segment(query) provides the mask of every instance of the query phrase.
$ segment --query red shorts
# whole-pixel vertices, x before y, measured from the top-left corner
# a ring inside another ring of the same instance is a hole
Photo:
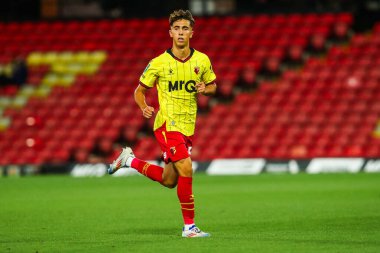
[[[162,156],[165,163],[174,162],[190,157],[191,153],[192,145],[192,136],[186,136],[179,132],[173,131],[166,131],[166,122],[162,126],[154,131],[154,134],[160,146],[163,153]]]

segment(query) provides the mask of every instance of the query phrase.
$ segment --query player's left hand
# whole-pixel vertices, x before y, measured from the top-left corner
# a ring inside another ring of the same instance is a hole
[[[204,82],[200,82],[195,85],[195,86],[197,90],[197,93],[199,93],[203,94],[205,91],[206,86]]]

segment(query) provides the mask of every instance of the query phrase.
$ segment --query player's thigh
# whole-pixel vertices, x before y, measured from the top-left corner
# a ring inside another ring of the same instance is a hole
[[[179,176],[186,177],[192,177],[193,170],[192,169],[192,161],[190,157],[188,157],[183,159],[182,159],[178,161],[174,162],[174,166],[179,175]]]
[[[165,164],[163,174],[163,184],[168,187],[170,188],[174,188],[177,184],[178,178],[178,173],[175,168],[173,164],[173,163],[169,162],[171,163]]]

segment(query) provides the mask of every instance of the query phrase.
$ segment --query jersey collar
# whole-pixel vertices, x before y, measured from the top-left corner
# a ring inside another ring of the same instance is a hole
[[[183,63],[184,63],[189,60],[192,56],[195,50],[193,49],[195,48],[190,48],[190,55],[186,58],[183,60],[182,60],[175,56],[171,50],[171,48],[167,49],[166,52],[172,56],[172,57],[178,61],[182,62]]]

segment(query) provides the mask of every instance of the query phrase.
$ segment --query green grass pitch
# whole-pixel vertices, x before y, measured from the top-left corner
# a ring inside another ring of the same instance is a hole
[[[0,178],[0,252],[191,252],[256,252],[260,253],[273,252],[289,253],[342,252],[380,252],[380,174],[358,174],[282,175],[264,174],[256,176],[224,176],[212,177],[200,173],[195,175],[194,190],[197,210],[196,215],[197,224],[202,229],[212,234],[211,238],[181,238],[182,220],[175,189],[165,189],[158,184],[140,176],[120,178],[105,177],[99,178],[72,178],[68,176],[36,176],[21,178]]]

